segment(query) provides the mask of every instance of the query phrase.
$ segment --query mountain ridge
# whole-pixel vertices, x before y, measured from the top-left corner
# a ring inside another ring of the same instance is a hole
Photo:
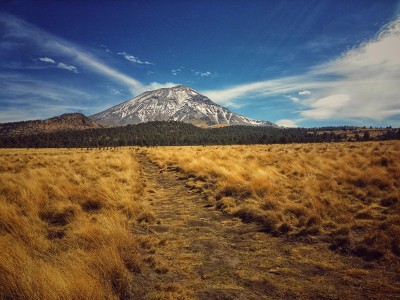
[[[208,127],[218,125],[238,125],[261,126],[276,126],[273,122],[252,119],[235,113],[211,100],[193,89],[183,85],[178,85],[170,88],[163,88],[151,91],[147,91],[135,97],[89,117],[98,123],[104,126],[122,126],[130,124],[131,125],[153,121],[178,121],[186,123],[190,123],[200,127]]]

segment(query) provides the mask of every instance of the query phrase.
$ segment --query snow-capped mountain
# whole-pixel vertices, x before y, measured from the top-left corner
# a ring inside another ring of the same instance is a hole
[[[89,117],[95,121],[106,126],[119,126],[142,123],[152,121],[179,121],[187,123],[191,123],[198,126],[207,126],[219,124],[234,125],[269,126],[275,125],[268,121],[263,121],[251,119],[232,112],[226,108],[215,103],[205,96],[190,88],[182,85],[180,85],[170,88],[164,88],[152,91],[145,92],[134,98]]]

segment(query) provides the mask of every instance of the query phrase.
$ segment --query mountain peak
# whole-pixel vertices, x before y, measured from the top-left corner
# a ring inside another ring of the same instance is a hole
[[[180,84],[181,85],[177,85],[170,88],[170,89],[185,90],[195,90],[187,86]]]
[[[179,121],[193,124],[199,126],[208,126],[220,124],[235,125],[268,126],[274,125],[272,122],[255,120],[236,114],[225,108],[215,103],[205,96],[199,93],[193,89],[184,85],[178,85],[170,88],[163,88],[141,94],[132,99],[104,111],[91,116],[91,118],[102,125],[111,126],[119,126],[142,123],[152,121]]]
[[[172,87],[170,88],[173,89],[179,89],[190,90],[194,90],[184,85],[177,85]]]
[[[174,85],[176,86],[162,88],[150,91],[145,92],[148,93],[156,93],[161,92],[166,90],[173,91],[185,91],[187,92],[192,91],[198,93],[197,91],[187,86],[183,85]]]

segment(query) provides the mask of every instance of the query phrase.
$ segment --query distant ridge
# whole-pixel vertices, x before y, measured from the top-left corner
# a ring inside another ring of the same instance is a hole
[[[30,135],[42,133],[46,133],[69,130],[79,130],[99,128],[103,127],[91,119],[87,117],[81,113],[66,113],[58,116],[43,120],[33,120],[16,122],[4,123],[0,123],[0,136],[7,136]]]
[[[277,126],[268,121],[255,120],[235,113],[226,108],[215,103],[205,96],[186,86],[179,85],[171,88],[164,88],[145,92],[134,98],[91,116],[89,117],[97,122],[105,126],[122,126],[130,124],[135,124],[144,123],[152,121],[178,121],[195,125],[201,127],[208,127],[216,125],[238,125],[261,126]]]

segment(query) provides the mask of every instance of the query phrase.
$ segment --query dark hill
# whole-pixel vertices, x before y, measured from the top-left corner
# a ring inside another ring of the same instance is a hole
[[[0,136],[10,136],[31,135],[35,134],[46,133],[69,130],[81,130],[93,128],[101,128],[102,126],[98,124],[94,121],[84,115],[80,113],[69,113],[43,120],[33,120],[17,122],[4,123],[0,124]]]

